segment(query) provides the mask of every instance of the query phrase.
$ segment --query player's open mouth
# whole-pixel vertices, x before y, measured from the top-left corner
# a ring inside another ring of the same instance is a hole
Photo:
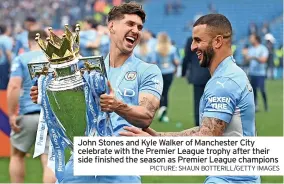
[[[126,39],[126,41],[132,45],[133,45],[136,40],[137,39],[131,36],[127,36]]]
[[[202,56],[202,52],[201,51],[197,51],[196,53],[198,57],[199,61],[200,60]]]

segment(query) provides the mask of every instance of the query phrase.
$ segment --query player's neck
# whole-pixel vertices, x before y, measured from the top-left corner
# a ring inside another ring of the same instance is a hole
[[[254,47],[258,47],[260,44],[261,43],[256,43],[252,46]]]
[[[38,51],[42,49],[36,44],[31,44],[29,45],[30,51]]]
[[[42,49],[39,47],[37,43],[33,43],[29,42],[29,45],[30,51],[37,51]]]
[[[232,55],[232,53],[231,49],[227,49],[229,50],[224,50],[217,53],[215,53],[215,55],[212,61],[210,67],[209,65],[209,70],[212,77],[214,73],[220,63],[226,58],[231,55]]]
[[[115,49],[111,49],[110,52],[109,57],[110,67],[116,68],[122,66],[127,59],[131,56],[131,52],[130,54],[124,54],[117,48],[113,48]]]

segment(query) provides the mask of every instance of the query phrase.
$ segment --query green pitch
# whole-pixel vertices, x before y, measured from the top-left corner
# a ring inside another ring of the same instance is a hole
[[[193,119],[193,101],[192,86],[188,85],[185,79],[178,78],[174,80],[173,85],[170,90],[169,101],[169,113],[170,123],[164,124],[155,120],[150,127],[160,131],[180,131],[194,126]],[[256,123],[259,136],[283,136],[283,81],[267,81],[267,87],[269,108],[269,112],[264,112],[261,97],[259,103],[261,111],[256,114]],[[188,176],[184,177],[178,176],[145,176],[141,178],[143,183],[203,183],[205,176]],[[38,183],[42,182],[42,169],[40,165],[40,160],[38,159],[27,158],[26,165],[26,175],[25,182],[28,183],[36,182]],[[9,183],[9,173],[8,169],[9,163],[9,159],[5,158],[0,158],[0,183]],[[262,183],[283,183],[283,176],[262,176]]]

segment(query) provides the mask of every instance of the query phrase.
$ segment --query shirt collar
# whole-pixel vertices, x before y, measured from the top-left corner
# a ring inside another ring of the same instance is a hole
[[[110,55],[109,52],[104,61],[105,65],[105,67],[108,74],[110,66],[109,64],[110,60]],[[129,62],[133,63],[136,57],[135,57],[133,53],[132,53],[128,59],[126,60],[122,66]]]
[[[212,76],[212,77],[220,72],[221,72],[222,68],[223,68],[232,62],[236,63],[235,62],[235,61],[232,55],[231,55],[227,57],[218,65],[218,66],[215,70]]]

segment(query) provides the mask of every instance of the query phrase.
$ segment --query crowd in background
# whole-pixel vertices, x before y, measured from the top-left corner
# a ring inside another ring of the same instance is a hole
[[[268,59],[266,63],[266,77],[270,79],[279,79],[283,78],[283,46],[282,42],[277,48],[276,44],[276,40],[275,36],[271,33],[270,28],[268,23],[266,22],[263,23],[261,29],[259,29],[257,25],[253,22],[249,25],[248,34],[248,38],[252,35],[256,35],[259,37],[261,44],[265,46],[267,49],[269,54],[268,55]],[[248,41],[245,45],[242,51],[242,54],[248,50],[252,45],[250,41]],[[245,61],[245,57],[242,66],[245,71],[248,72],[247,70],[249,66],[249,62]]]

